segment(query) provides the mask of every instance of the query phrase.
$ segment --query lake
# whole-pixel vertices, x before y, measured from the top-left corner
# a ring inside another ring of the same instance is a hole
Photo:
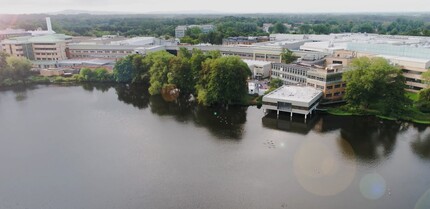
[[[278,208],[307,209],[311,208],[328,209],[340,208],[357,209],[405,208],[430,209],[430,127],[420,125],[382,120],[372,117],[342,117],[318,114],[304,122],[303,116],[295,116],[291,121],[288,114],[264,116],[263,110],[255,107],[205,108],[183,100],[168,103],[158,96],[149,97],[144,89],[125,85],[111,86],[104,85],[62,86],[51,85],[0,91],[0,208],[11,209],[167,209],[190,209],[194,208],[225,209],[261,209]]]

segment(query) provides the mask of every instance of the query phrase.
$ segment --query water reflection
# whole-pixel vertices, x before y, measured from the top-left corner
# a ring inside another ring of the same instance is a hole
[[[179,98],[173,102],[167,102],[160,96],[152,96],[150,99],[151,112],[161,116],[173,116],[173,118],[179,122],[187,122],[191,121],[198,126],[208,128],[209,131],[220,139],[242,139],[244,127],[243,126],[246,121],[246,107],[212,108],[201,106],[193,102],[189,102],[187,98]]]
[[[118,96],[118,100],[131,105],[140,109],[148,108],[149,106],[152,113],[161,116],[170,116],[178,122],[183,123],[192,122],[198,126],[207,128],[211,133],[221,139],[241,139],[244,131],[244,125],[246,121],[246,113],[247,107],[211,108],[200,106],[194,102],[190,102],[188,98],[180,97],[176,100],[172,102],[166,102],[160,95],[150,96],[146,86],[126,85],[115,85],[114,87]],[[98,86],[84,85],[83,89],[90,91],[94,90],[107,91],[111,86]]]
[[[314,116],[310,118],[308,118],[305,123],[303,116],[298,115],[294,115],[292,119],[289,118],[291,117],[281,113],[278,119],[276,112],[272,111],[265,115],[262,119],[262,123],[264,127],[274,129],[284,130],[290,132],[306,135],[314,128],[316,124],[319,120],[319,116]]]
[[[118,100],[131,105],[137,108],[142,109],[147,108],[149,104],[149,99],[150,97],[146,86],[120,84],[115,86],[116,93],[118,97]]]
[[[415,140],[411,142],[411,147],[414,153],[418,155],[421,158],[426,160],[430,160],[430,128],[422,126],[418,126],[417,131],[418,131],[417,136]],[[423,127],[425,128],[427,129],[423,129]]]

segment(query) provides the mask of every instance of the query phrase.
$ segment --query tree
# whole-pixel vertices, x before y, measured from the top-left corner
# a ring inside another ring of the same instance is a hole
[[[18,57],[11,56],[6,58],[7,67],[6,68],[7,73],[10,77],[11,78],[15,80],[20,80],[24,82],[26,78],[30,75],[30,71],[32,67],[32,63],[27,59]]]
[[[422,73],[421,77],[423,82],[423,83],[427,84],[427,85],[430,89],[430,70],[429,68],[426,72]]]
[[[242,61],[239,57],[233,56],[229,56],[227,57],[223,57],[212,59],[207,59],[203,64],[202,74],[197,87],[197,91],[198,95],[197,98],[199,102],[205,105],[221,104],[242,103],[248,91],[247,82],[247,78],[252,75],[252,74],[247,64]]]
[[[269,29],[270,32],[273,33],[286,33],[287,31],[287,29],[285,25],[279,22],[277,23],[271,27]]]
[[[95,75],[94,74],[91,70],[92,69],[86,68],[82,68],[84,69],[81,69],[79,74],[81,79],[83,80],[81,81],[93,81],[95,79]]]
[[[170,60],[174,57],[166,51],[159,51],[157,52],[151,53],[149,58],[147,58],[152,60],[152,64],[149,71],[150,75],[150,86],[148,90],[151,95],[155,95],[160,93],[164,85],[168,84],[168,74],[170,71]]]
[[[0,52],[0,85],[1,83],[2,82],[4,77],[6,76],[7,72],[7,67],[8,67],[6,59],[7,59],[8,56],[9,58],[9,54],[2,52]]]
[[[188,58],[178,55],[177,57],[173,57],[170,61],[170,71],[168,74],[168,82],[169,84],[173,84],[178,88],[180,89],[182,93],[188,94],[190,93],[194,93],[194,87],[195,85],[192,72],[191,69],[190,61]]]
[[[271,80],[269,84],[271,90],[272,89],[276,89],[280,87],[284,84],[283,80],[282,80],[278,78],[275,78]]]
[[[116,82],[122,83],[126,83],[131,82],[133,78],[133,74],[132,69],[133,71],[133,65],[132,61],[133,59],[132,55],[129,55],[117,61],[114,67],[114,77]]]
[[[292,51],[288,49],[286,49],[282,52],[281,56],[282,62],[288,64],[293,62],[297,60],[298,58],[298,57],[294,55]]]
[[[351,64],[352,70],[348,71],[343,74],[343,79],[347,84],[345,97],[344,97],[348,104],[354,107],[369,108],[371,103],[376,108],[380,108],[380,111],[387,115],[392,115],[400,113],[403,111],[406,105],[410,104],[409,99],[405,96],[404,89],[406,87],[404,78],[400,69],[389,64],[388,61],[382,58],[372,58],[362,57],[353,60]]]

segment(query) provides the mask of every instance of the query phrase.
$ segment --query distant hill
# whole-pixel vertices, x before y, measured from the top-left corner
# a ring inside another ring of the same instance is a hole
[[[135,12],[131,12],[111,11],[101,11],[81,10],[61,10],[63,11],[51,12],[45,14],[52,15],[77,15],[81,14],[102,15],[132,15],[139,14],[160,15],[168,15],[177,14],[181,15],[185,14],[189,14],[193,15],[194,14],[198,15],[213,14],[226,14],[221,12],[210,10],[195,10],[175,11],[161,11],[143,12],[139,13]]]
[[[135,14],[139,14],[137,13],[126,12],[110,11],[99,11],[81,10],[61,10],[63,11],[53,12],[48,13],[46,14],[53,15],[74,15],[83,14],[100,15],[112,15]]]

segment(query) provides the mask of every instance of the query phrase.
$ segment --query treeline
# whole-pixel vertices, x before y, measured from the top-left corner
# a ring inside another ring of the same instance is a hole
[[[250,36],[269,35],[262,30],[263,23],[271,23],[275,26],[271,28],[271,32],[278,33],[311,34],[322,34],[350,32],[373,33],[399,35],[430,36],[430,15],[426,14],[414,15],[416,14],[405,15],[389,14],[361,15],[357,14],[347,15],[329,15],[325,14],[315,15],[310,14],[292,15],[246,15],[238,16],[202,15],[180,16],[170,15],[96,15],[82,14],[80,15],[59,15],[51,16],[54,30],[59,33],[63,33],[76,36],[80,35],[85,36],[100,36],[110,34],[117,34],[127,36],[152,36],[169,38],[174,37],[174,33],[176,26],[180,25],[205,24],[212,24],[216,26],[216,30],[209,35],[197,35],[189,34],[193,41],[203,43],[207,42],[219,44],[223,38],[235,36]],[[21,28],[28,30],[33,30],[39,27],[46,28],[45,19],[46,15],[2,15],[0,19],[0,30],[8,27]],[[289,27],[283,26],[284,23],[289,24]]]
[[[126,83],[149,85],[149,93],[152,95],[160,94],[166,90],[179,89],[182,95],[197,95],[197,99],[200,103],[205,105],[228,104],[244,104],[246,99],[247,91],[247,78],[252,75],[249,67],[238,57],[232,56],[226,57],[222,57],[219,51],[212,51],[204,53],[200,50],[195,49],[191,52],[182,47],[178,52],[177,57],[165,51],[151,53],[144,57],[140,55],[130,55],[118,61],[114,69],[114,77],[117,82]]]

